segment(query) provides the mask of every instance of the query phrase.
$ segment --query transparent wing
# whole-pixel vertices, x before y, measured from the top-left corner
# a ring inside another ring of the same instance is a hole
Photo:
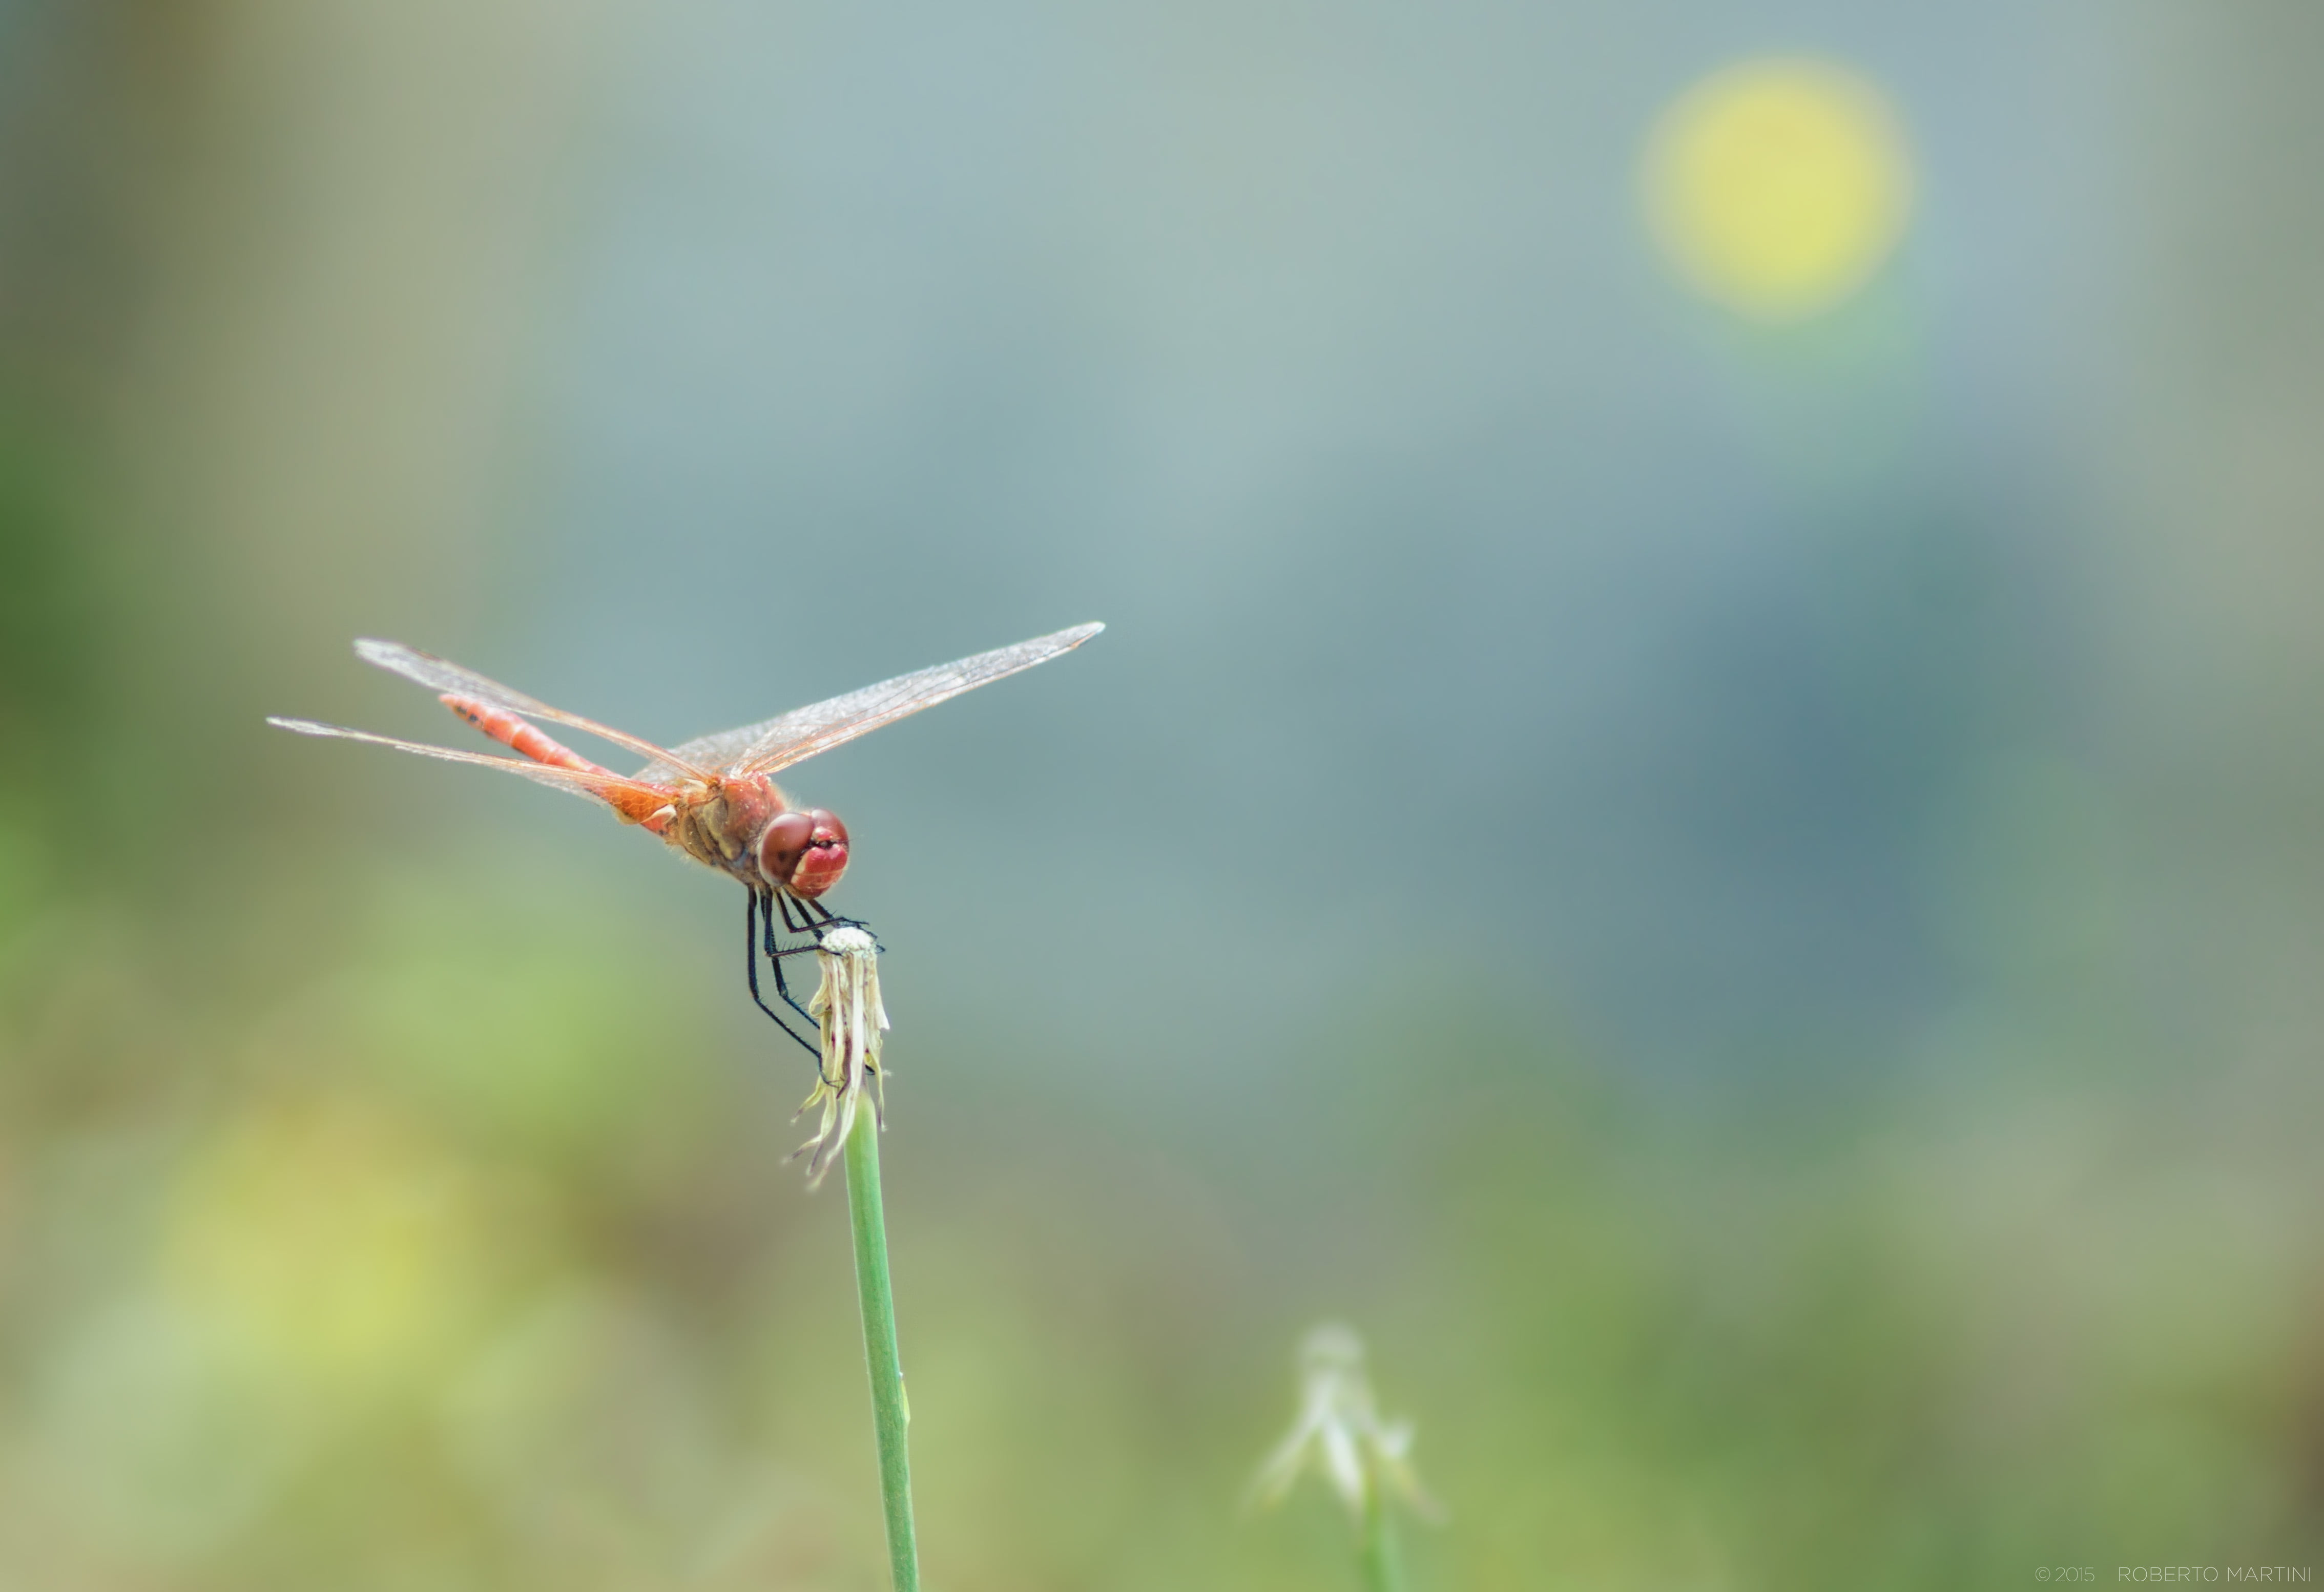
[[[1093,622],[904,676],[764,721],[682,743],[666,760],[650,764],[638,777],[649,780],[670,778],[692,763],[730,773],[770,774],[887,723],[1067,652],[1104,629]]]
[[[364,639],[354,642],[355,652],[366,662],[401,675],[438,692],[468,696],[513,712],[528,718],[545,720],[574,728],[650,759],[672,773],[706,777],[707,771],[680,751],[666,750],[643,739],[551,706],[455,664],[397,642]]]
[[[378,744],[442,760],[476,765],[511,772],[542,784],[606,803],[634,823],[669,802],[678,793],[661,785],[608,773],[595,774],[554,767],[526,760],[454,750],[304,720],[269,716],[269,724],[300,734],[323,738],[337,738]]]

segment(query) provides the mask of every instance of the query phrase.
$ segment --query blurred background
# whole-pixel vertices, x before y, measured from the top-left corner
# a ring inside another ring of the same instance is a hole
[[[0,1586],[95,1589],[877,1587],[885,1575],[842,1194],[785,1164],[809,1069],[742,990],[732,887],[536,786],[266,731],[270,712],[467,745],[428,695],[355,660],[351,636],[397,637],[665,743],[1082,620],[1111,627],[1075,656],[817,759],[788,783],[850,820],[857,860],[835,903],[881,930],[892,1034],[888,1194],[928,1580],[948,1589],[1348,1587],[1348,1532],[1320,1488],[1254,1518],[1239,1495],[1293,1412],[1292,1347],[1320,1316],[1353,1321],[1450,1523],[1413,1535],[1423,1588],[2015,1587],[2046,1565],[2310,1563],[2324,1549],[2324,1231],[2319,1229],[2324,501],[2324,12],[2298,0],[1721,4],[838,5],[0,1]]]

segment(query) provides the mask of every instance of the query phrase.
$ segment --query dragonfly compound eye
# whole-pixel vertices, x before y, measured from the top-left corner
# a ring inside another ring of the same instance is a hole
[[[808,814],[786,811],[777,815],[764,829],[758,842],[758,858],[762,877],[774,884],[788,884],[801,857],[812,842],[815,823]]]
[[[815,809],[804,816],[812,824],[807,848],[798,857],[787,882],[793,894],[810,900],[836,884],[848,864],[849,844],[846,828],[836,816],[823,809]]]

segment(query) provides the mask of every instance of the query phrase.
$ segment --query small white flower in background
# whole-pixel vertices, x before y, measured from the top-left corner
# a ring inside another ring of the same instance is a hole
[[[1442,1512],[1423,1488],[1407,1459],[1415,1430],[1409,1422],[1382,1422],[1364,1367],[1365,1350],[1360,1338],[1344,1324],[1326,1323],[1313,1329],[1302,1342],[1297,1357],[1302,1389],[1300,1412],[1289,1434],[1264,1463],[1251,1487],[1255,1501],[1270,1506],[1279,1502],[1311,1465],[1323,1475],[1359,1526],[1374,1503],[1393,1496],[1426,1518],[1435,1519]]]
[[[835,929],[823,936],[816,953],[822,979],[807,1008],[821,1027],[821,1060],[818,1081],[794,1119],[821,1106],[822,1112],[814,1136],[794,1154],[807,1154],[809,1187],[817,1185],[852,1132],[867,1081],[871,1083],[875,1119],[884,1118],[880,1050],[889,1024],[880,993],[877,943],[866,931],[851,926]]]

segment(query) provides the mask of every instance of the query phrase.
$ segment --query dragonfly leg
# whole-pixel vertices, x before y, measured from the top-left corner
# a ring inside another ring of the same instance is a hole
[[[837,917],[816,902],[785,892],[777,892],[781,905],[783,926],[789,932],[804,934],[817,934],[825,928],[853,922]],[[792,921],[794,909],[797,914],[797,922]]]
[[[761,951],[760,919],[762,903],[758,892],[746,890],[746,976],[752,998],[756,1005],[787,1034],[821,1062],[821,1046],[802,1037],[761,995],[756,964]],[[772,961],[779,991],[783,1000],[805,1019],[808,1015],[791,998],[783,981],[779,961]],[[767,905],[768,925],[765,948],[771,960],[774,954],[772,947],[772,906]]]
[[[800,1005],[788,989],[782,963],[782,958],[819,950],[819,942],[787,948],[779,946],[775,930],[778,909],[770,899],[759,898],[764,928],[762,949],[772,969],[777,990],[780,998],[811,1025],[818,1027],[811,1015]],[[783,912],[784,927],[804,934],[790,923],[788,912]]]
[[[862,921],[835,915],[819,902],[802,898],[793,898],[784,892],[781,896],[784,926],[791,932],[814,936],[819,944],[823,934],[830,930],[844,927],[858,928],[869,933],[869,925]],[[791,909],[795,904],[800,922],[793,923]]]

